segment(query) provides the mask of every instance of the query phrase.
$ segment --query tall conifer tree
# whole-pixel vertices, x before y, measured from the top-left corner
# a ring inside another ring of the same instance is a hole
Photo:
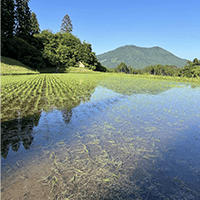
[[[15,19],[15,12],[14,8],[15,8],[14,0],[2,0],[1,3],[1,33],[6,37],[12,37],[14,33]]]
[[[65,15],[62,21],[61,28],[61,32],[70,32],[68,33],[72,32],[73,26],[70,19],[69,15]]]
[[[32,35],[37,34],[40,32],[39,24],[35,13],[33,11],[31,14],[31,33]]]
[[[30,9],[28,5],[28,0],[16,0],[16,30],[16,35],[21,38],[25,38],[24,39],[31,34],[31,13]]]

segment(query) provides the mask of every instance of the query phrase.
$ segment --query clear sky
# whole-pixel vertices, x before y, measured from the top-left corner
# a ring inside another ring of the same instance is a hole
[[[36,13],[41,30],[50,29],[55,33],[59,31],[63,17],[67,14],[69,15],[73,25],[73,29],[72,34],[76,35],[82,41],[87,40],[92,46],[92,50],[98,55],[125,45],[135,45],[141,47],[149,47],[158,46],[163,48],[177,56],[191,61],[196,57],[200,60],[200,0],[125,0],[121,1],[113,0],[70,0],[30,0],[29,5],[30,9]]]

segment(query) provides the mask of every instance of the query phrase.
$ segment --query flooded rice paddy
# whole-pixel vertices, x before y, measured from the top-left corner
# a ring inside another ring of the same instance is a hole
[[[104,75],[44,75],[22,76],[15,82],[3,77],[2,83],[1,138],[1,191],[2,199],[91,199],[144,199],[148,200],[161,199],[186,199],[196,200],[200,199],[200,88],[198,84],[182,83],[157,80],[136,78],[132,76]]]

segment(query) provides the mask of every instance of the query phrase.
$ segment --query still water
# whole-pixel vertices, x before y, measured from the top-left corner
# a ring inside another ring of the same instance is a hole
[[[69,110],[52,108],[47,112],[42,110],[33,116],[15,119],[2,123],[1,143],[2,199],[150,199],[200,199],[200,87],[193,88],[189,85],[183,85],[166,89],[153,93],[145,91],[130,93],[123,92],[117,88],[108,87],[101,83],[95,89],[89,100],[81,103],[76,107]]]

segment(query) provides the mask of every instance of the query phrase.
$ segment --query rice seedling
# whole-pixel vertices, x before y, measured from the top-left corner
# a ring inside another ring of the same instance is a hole
[[[15,76],[15,82],[13,79],[11,82],[11,78],[7,76],[2,78],[2,98],[1,111],[2,121],[6,120],[6,117],[10,119],[16,117],[16,110],[22,110],[21,113],[25,114],[24,109],[26,106],[26,110],[41,110],[40,109],[46,110],[53,105],[59,109],[73,107],[79,103],[90,95],[89,91],[94,88],[96,83],[92,77],[86,79],[85,75],[81,76],[81,81],[75,77],[77,75],[56,75],[48,74],[46,75],[31,75],[27,77],[25,76]],[[28,109],[26,105],[30,105],[29,109]],[[89,93],[86,96],[85,93]]]

